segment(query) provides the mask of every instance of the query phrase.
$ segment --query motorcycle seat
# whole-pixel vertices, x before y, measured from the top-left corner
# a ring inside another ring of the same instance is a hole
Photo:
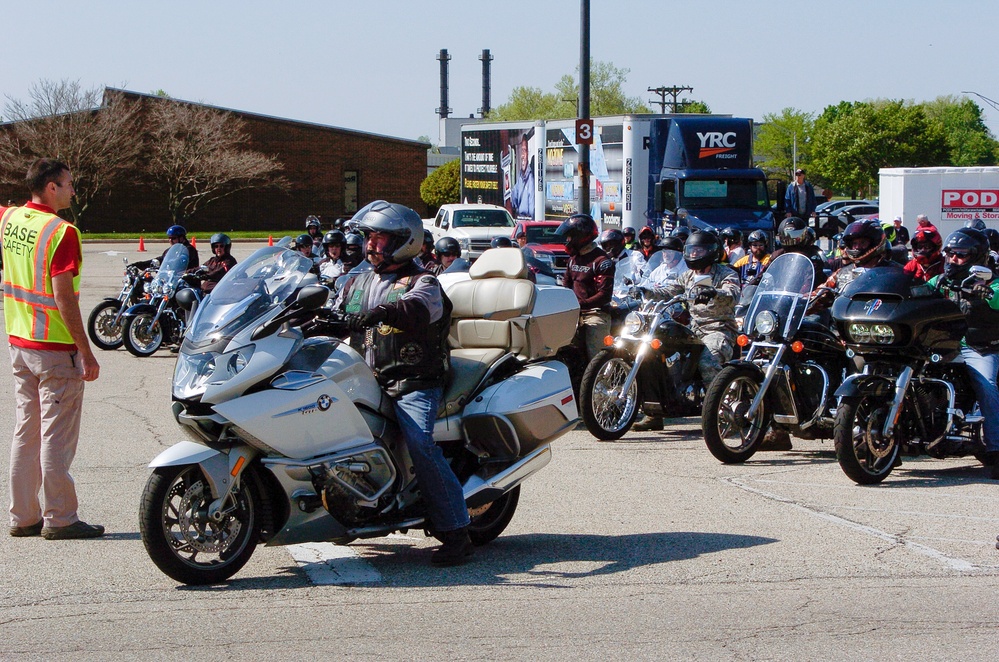
[[[449,383],[441,399],[437,418],[442,418],[456,413],[462,409],[490,369],[498,360],[509,353],[504,350],[495,348],[486,348],[482,349],[456,349],[451,352],[450,362],[451,366]]]

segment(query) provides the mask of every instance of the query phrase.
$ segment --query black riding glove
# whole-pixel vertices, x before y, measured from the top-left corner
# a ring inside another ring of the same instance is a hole
[[[969,293],[971,298],[983,300],[990,300],[993,295],[993,291],[987,283],[981,282],[976,282],[971,288]]]
[[[361,314],[348,316],[347,320],[349,328],[353,332],[359,332],[367,328],[374,327],[387,320],[388,316],[388,311],[383,307],[380,306]]]
[[[711,286],[698,286],[693,289],[691,293],[695,304],[708,304],[717,294],[717,290]]]

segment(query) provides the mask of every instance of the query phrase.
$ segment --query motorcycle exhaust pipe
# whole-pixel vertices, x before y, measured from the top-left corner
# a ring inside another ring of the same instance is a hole
[[[548,464],[551,459],[550,445],[543,445],[514,464],[493,476],[486,478],[476,475],[468,479],[463,488],[466,505],[470,508],[474,508],[490,503],[515,487]]]

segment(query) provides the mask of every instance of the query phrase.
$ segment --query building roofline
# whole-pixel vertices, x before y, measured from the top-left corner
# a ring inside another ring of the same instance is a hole
[[[389,140],[412,145],[419,145],[429,149],[431,145],[425,142],[340,127],[293,119],[284,118],[197,102],[171,97],[163,97],[153,94],[142,93],[124,89],[105,87],[105,95],[109,92],[119,93],[127,96],[160,101],[170,101],[183,104],[203,107],[236,114],[240,116],[259,120],[304,126],[350,134],[383,140]]]

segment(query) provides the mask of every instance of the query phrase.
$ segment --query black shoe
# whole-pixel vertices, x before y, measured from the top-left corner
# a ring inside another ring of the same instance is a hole
[[[990,466],[985,468],[989,473],[990,478],[994,480],[999,480],[999,462]]]
[[[444,532],[439,532],[435,535],[444,543],[432,554],[431,563],[436,566],[446,567],[459,565],[465,563],[472,554],[474,549],[466,527],[460,529]]]
[[[43,521],[40,521],[33,525],[25,526],[11,526],[9,529],[10,536],[15,537],[23,537],[36,536],[41,534],[43,527]]]
[[[97,525],[91,525],[79,520],[72,524],[62,527],[43,527],[41,531],[42,537],[48,540],[86,539],[99,537],[103,535],[105,530],[103,526]]]
[[[664,428],[663,417],[647,417],[642,421],[636,424],[631,428],[635,431],[662,431]]]
[[[759,451],[781,451],[792,450],[792,443],[788,431],[769,429],[759,447]]]

